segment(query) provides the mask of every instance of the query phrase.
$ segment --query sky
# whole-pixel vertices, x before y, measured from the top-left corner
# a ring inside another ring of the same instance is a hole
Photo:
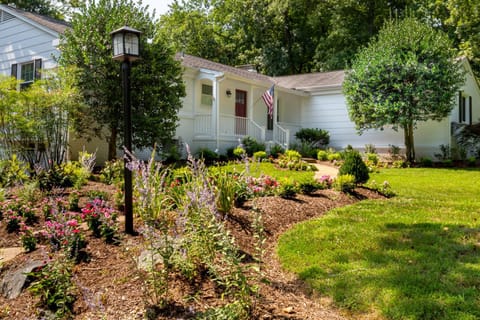
[[[149,5],[150,9],[155,9],[156,13],[156,17],[158,18],[160,14],[163,14],[167,12],[169,8],[168,5],[172,3],[174,1],[172,0],[144,0],[142,1],[143,5]]]

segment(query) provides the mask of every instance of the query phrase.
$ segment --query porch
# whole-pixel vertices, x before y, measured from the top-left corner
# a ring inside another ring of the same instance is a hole
[[[215,117],[211,114],[204,113],[194,115],[193,123],[194,139],[199,140],[204,140],[217,141],[217,148],[219,150],[218,141],[231,142],[231,145],[238,144],[238,141],[248,136],[260,142],[267,143],[270,145],[278,144],[287,149],[293,141],[295,133],[300,129],[300,125],[273,122],[272,130],[268,130],[265,126],[260,125],[252,119],[246,117],[242,117],[220,113],[218,124],[215,120]]]

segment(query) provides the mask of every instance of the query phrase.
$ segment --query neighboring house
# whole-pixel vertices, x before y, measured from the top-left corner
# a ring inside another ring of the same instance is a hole
[[[60,54],[58,47],[60,39],[60,35],[69,27],[68,23],[54,19],[45,16],[23,11],[6,5],[0,4],[0,74],[13,76],[22,81],[20,86],[21,88],[27,86],[37,79],[42,77],[40,70],[46,70],[53,69],[57,67],[56,59]],[[84,145],[90,151],[96,151],[98,145],[102,145],[103,141],[95,139],[89,142],[71,139],[70,144],[70,157],[76,159],[78,156],[78,152],[82,150]],[[107,148],[98,147],[97,156],[98,161],[102,163],[107,160]]]
[[[349,119],[342,87],[344,72],[338,71],[278,77],[269,77],[248,69],[228,66],[185,54],[177,54],[177,58],[184,68],[183,78],[186,86],[186,95],[179,113],[180,122],[176,134],[177,140],[189,144],[192,151],[205,148],[223,153],[229,148],[236,146],[243,137],[249,136],[269,145],[278,144],[287,147],[296,142],[295,133],[302,128],[321,128],[330,132],[330,146],[340,150],[348,145],[361,149],[367,144],[373,144],[379,150],[385,150],[391,145],[403,147],[403,131],[396,132],[387,128],[383,130],[370,130],[362,135],[357,134],[354,125]],[[34,80],[40,68],[49,69],[56,66],[52,57],[60,54],[57,49],[59,35],[68,27],[65,23],[0,5],[0,74],[13,75],[27,83]],[[420,124],[415,132],[415,146],[418,157],[427,156],[431,157],[438,152],[440,144],[455,146],[454,133],[464,124],[476,122],[480,119],[480,89],[466,59],[462,64],[466,72],[466,81],[455,102],[456,106],[449,117],[440,122],[431,121]],[[84,146],[89,151],[97,151],[98,162],[106,161],[107,149],[105,141],[96,140],[89,142],[73,139],[70,143],[70,155],[73,159]],[[274,84],[274,97],[273,116],[269,116],[262,95]]]

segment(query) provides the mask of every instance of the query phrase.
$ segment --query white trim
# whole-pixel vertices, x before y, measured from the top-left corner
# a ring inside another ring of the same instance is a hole
[[[8,6],[1,4],[0,5],[0,9],[12,15],[16,18],[41,30],[55,37],[59,37],[59,33],[34,21],[28,18],[21,15],[17,14],[17,12],[11,10]]]

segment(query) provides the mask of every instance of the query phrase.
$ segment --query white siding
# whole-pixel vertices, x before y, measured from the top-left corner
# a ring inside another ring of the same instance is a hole
[[[356,132],[354,123],[350,121],[344,96],[341,93],[322,95],[317,95],[305,98],[305,102],[302,112],[302,120],[301,124],[303,128],[317,128],[327,130],[330,134],[330,146],[339,149],[345,148],[348,144],[353,147],[361,149],[367,144],[372,144],[379,148],[388,148],[390,145],[403,146],[403,133],[394,131],[390,129],[380,130],[369,130],[360,135]]]
[[[42,69],[51,69],[57,65],[52,56],[58,56],[60,52],[52,45],[57,38],[39,29],[16,18],[0,23],[0,74],[11,75],[11,64],[27,62],[36,59],[42,59]]]

